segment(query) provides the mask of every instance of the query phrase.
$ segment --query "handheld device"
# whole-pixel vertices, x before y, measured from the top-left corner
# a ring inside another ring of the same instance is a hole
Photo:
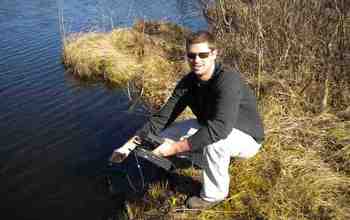
[[[159,167],[165,169],[163,170],[169,171],[173,170],[175,167],[171,161],[165,158],[161,157],[158,156],[152,153],[152,152],[140,147],[136,147],[135,152],[137,156],[146,160]]]
[[[145,188],[147,183],[159,177],[159,172],[165,171],[165,173],[172,172],[176,167],[169,159],[157,156],[150,150],[163,143],[163,139],[154,135],[150,135],[144,139],[137,139],[135,147],[125,154],[122,152],[114,151],[109,160],[107,180],[108,187],[110,192],[115,195],[119,195],[126,192],[130,192],[130,189],[136,193],[142,192]]]
[[[153,164],[168,171],[169,171],[175,168],[174,164],[169,160],[165,158],[155,155],[151,150],[160,145],[165,141],[161,138],[152,134],[149,134],[146,138],[142,139],[138,138],[134,141],[135,145],[136,146],[132,149],[127,149],[131,152],[125,152],[125,153],[117,151],[113,152],[113,153],[109,160],[111,164],[116,163],[120,163],[129,156],[129,153],[134,154],[138,157],[148,161]]]

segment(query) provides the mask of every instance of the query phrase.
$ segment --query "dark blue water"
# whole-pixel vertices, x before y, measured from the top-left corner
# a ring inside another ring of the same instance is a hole
[[[128,100],[123,89],[110,89],[100,82],[92,83],[83,82],[66,73],[61,61],[61,40],[58,11],[62,8],[65,33],[92,30],[107,31],[114,27],[131,25],[135,18],[170,20],[194,29],[203,28],[205,24],[194,1],[156,0],[152,1],[140,0],[119,1],[95,0],[32,0],[28,1],[12,0],[0,0],[0,7],[0,207],[2,218],[14,220],[21,219],[29,220],[52,219],[105,219],[116,209],[115,205],[108,196],[102,183],[101,173],[112,150],[123,143],[145,120],[144,114],[137,112],[131,113],[127,111]]]

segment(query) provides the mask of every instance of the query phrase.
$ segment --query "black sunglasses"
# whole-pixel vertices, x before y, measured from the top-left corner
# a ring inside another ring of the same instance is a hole
[[[209,57],[209,56],[211,52],[202,52],[198,53],[187,53],[187,57],[190,59],[195,59],[198,54],[199,58],[203,59]]]

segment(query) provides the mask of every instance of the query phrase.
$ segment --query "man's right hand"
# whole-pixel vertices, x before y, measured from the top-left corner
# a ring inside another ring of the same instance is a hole
[[[114,150],[109,160],[110,162],[119,163],[123,161],[123,160],[127,158],[131,151],[135,149],[137,145],[137,144],[135,141],[135,137],[133,137],[121,147],[117,149]]]

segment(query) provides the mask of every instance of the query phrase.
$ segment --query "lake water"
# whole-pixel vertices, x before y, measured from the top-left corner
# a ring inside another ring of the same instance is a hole
[[[14,0],[1,0],[0,5],[0,198],[2,218],[14,220],[67,219],[82,219],[87,220],[106,219],[116,207],[109,197],[101,183],[101,173],[112,150],[123,143],[145,121],[144,114],[127,112],[128,100],[123,89],[109,89],[102,83],[84,83],[65,72],[61,60],[61,43],[58,9],[63,13],[65,33],[96,30],[108,31],[113,27],[131,25],[135,18],[152,19],[162,19],[176,22],[195,30],[206,26],[201,16],[198,4],[194,1],[178,0],[132,0],[126,1],[118,0],[32,0],[28,1]]]

